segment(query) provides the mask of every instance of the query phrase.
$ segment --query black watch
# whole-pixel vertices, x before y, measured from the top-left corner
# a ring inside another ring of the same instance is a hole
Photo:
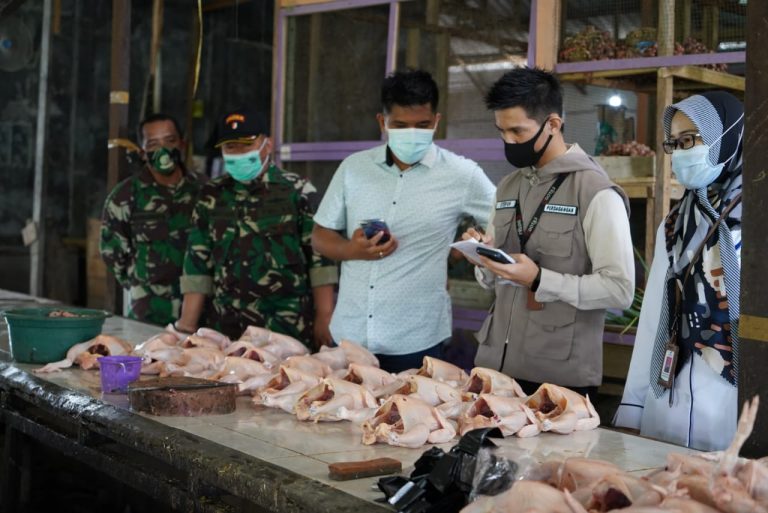
[[[540,283],[542,271],[541,266],[540,268],[539,266],[538,271],[536,276],[532,282],[530,289],[532,292],[536,292],[538,290]]]

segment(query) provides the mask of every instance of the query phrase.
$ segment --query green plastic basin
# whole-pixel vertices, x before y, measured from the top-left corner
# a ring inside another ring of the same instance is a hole
[[[105,320],[111,314],[101,310],[70,308],[44,307],[46,308],[30,308],[14,309],[3,312],[8,328],[11,353],[14,360],[21,363],[47,363],[63,360],[68,350],[75,344],[89,340],[100,334]],[[47,317],[51,311],[66,311],[80,316],[78,317]]]

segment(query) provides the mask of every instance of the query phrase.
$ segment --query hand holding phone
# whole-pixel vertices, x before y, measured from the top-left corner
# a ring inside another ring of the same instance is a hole
[[[505,264],[517,263],[514,259],[501,250],[495,249],[480,246],[476,248],[476,253],[480,255],[484,256],[498,263]]]
[[[383,231],[384,233],[378,243],[378,245],[384,244],[390,240],[390,231],[385,221],[378,219],[367,219],[360,223],[366,237],[366,238],[370,239],[375,236],[378,232]]]

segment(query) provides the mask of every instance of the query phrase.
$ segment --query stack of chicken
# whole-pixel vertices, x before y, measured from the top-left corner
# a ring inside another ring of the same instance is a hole
[[[476,428],[497,427],[507,436],[531,437],[541,432],[566,433],[598,427],[600,420],[589,399],[563,387],[544,383],[534,395],[527,396],[514,379],[491,369],[476,367],[469,374],[451,363],[425,356],[421,368],[394,374],[382,370],[376,357],[358,343],[342,340],[336,348],[324,347],[312,355],[299,340],[251,325],[236,342],[211,329],[202,328],[192,336],[175,332],[171,327],[133,348],[129,342],[103,335],[72,347],[63,361],[46,365],[37,372],[53,372],[78,364],[84,369],[98,368],[97,356],[131,354],[143,357],[142,373],[162,376],[186,376],[237,383],[241,394],[250,395],[256,408],[271,407],[293,414],[301,421],[351,421],[360,426],[363,444],[381,443],[416,448],[426,443],[443,443]]]
[[[691,454],[669,453],[666,467],[645,476],[629,475],[610,462],[582,458],[572,458],[561,461],[545,462],[529,471],[507,491],[493,497],[482,497],[463,509],[461,513],[577,513],[619,511],[629,513],[651,513],[672,511],[682,513],[729,513],[768,513],[768,461],[739,458],[739,452],[752,431],[759,402],[757,397],[745,404],[734,439],[726,451],[714,453]]]

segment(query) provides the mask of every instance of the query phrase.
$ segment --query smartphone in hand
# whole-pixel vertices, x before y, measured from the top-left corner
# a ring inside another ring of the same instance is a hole
[[[377,245],[379,245],[388,242],[391,238],[389,229],[385,221],[378,219],[369,219],[361,222],[361,226],[364,232],[365,236],[369,239],[375,236],[379,231],[383,231],[384,233]]]
[[[504,264],[517,263],[514,259],[501,250],[483,247],[476,247],[476,253],[480,255],[484,256],[498,263]]]

